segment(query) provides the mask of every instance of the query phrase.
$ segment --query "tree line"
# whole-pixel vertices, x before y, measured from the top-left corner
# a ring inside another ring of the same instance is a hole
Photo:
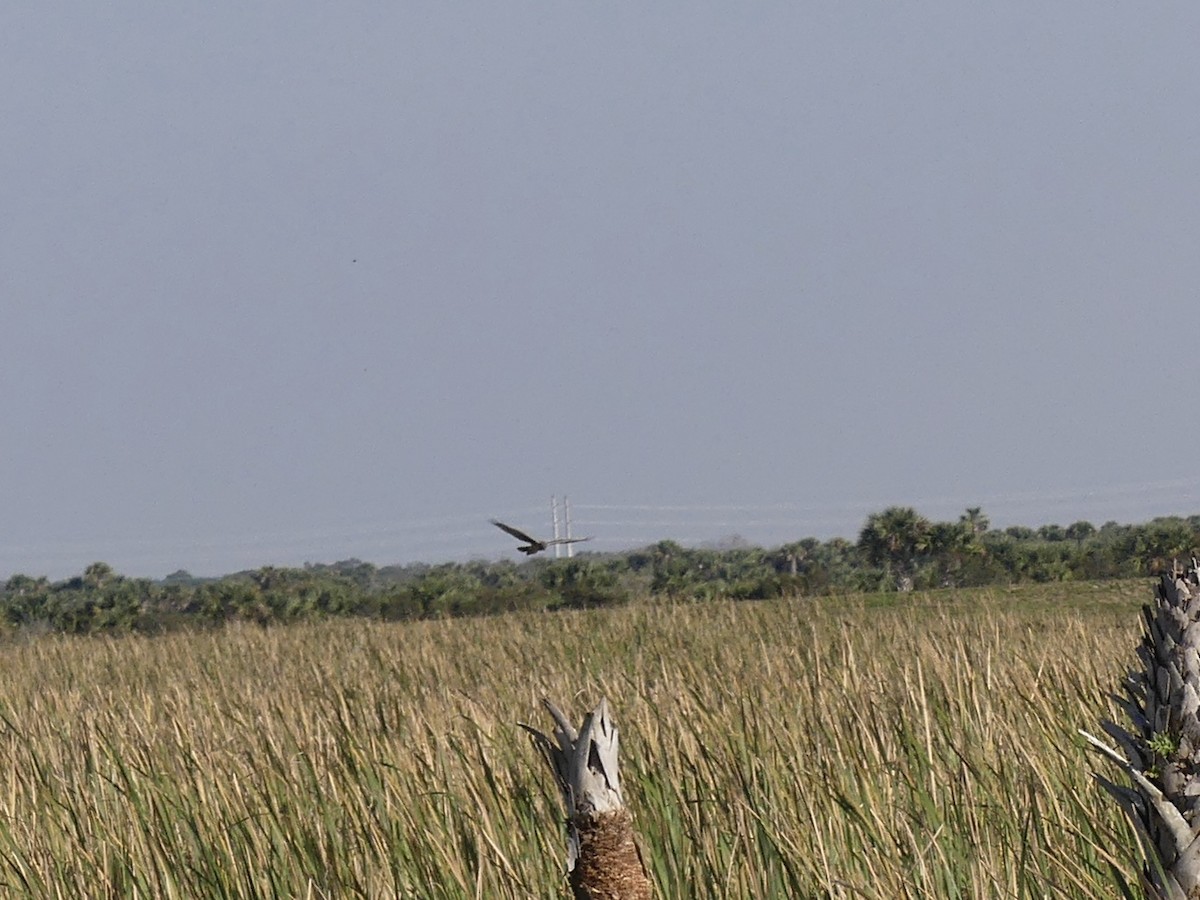
[[[537,558],[519,563],[509,560],[379,567],[356,559],[292,568],[267,567],[214,578],[197,578],[182,570],[160,580],[124,577],[102,562],[92,563],[81,575],[58,581],[18,573],[0,587],[0,629],[9,633],[150,633],[244,621],[267,625],[335,616],[363,616],[389,621],[618,605],[636,597],[690,602],[718,598],[750,600],[774,597],[1112,579],[1154,575],[1200,552],[1200,516],[1157,518],[1141,525],[1087,523],[994,529],[980,508],[970,508],[955,521],[931,521],[909,507],[891,507],[868,517],[856,540],[807,538],[772,548],[754,547],[736,538],[719,547],[688,548],[670,540],[620,553],[582,553],[570,559]]]

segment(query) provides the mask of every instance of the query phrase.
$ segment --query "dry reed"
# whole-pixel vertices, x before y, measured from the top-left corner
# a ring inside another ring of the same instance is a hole
[[[0,890],[22,897],[289,897],[552,898],[564,894],[559,802],[515,722],[531,719],[542,696],[561,697],[577,709],[609,696],[622,724],[622,781],[660,897],[1089,898],[1113,895],[1138,867],[1130,828],[1089,784],[1085,751],[1074,729],[1114,713],[1104,696],[1127,656],[1145,583],[1058,591],[965,592],[889,597],[691,605],[389,625],[361,621],[123,640],[46,638],[7,644],[0,655],[0,759]]]

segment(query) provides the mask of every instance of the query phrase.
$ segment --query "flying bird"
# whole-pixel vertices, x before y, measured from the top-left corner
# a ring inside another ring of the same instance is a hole
[[[552,545],[569,544],[591,540],[591,537],[577,538],[557,538],[546,541],[539,540],[515,528],[492,518],[491,523],[526,544],[516,549],[530,556],[545,550]]]

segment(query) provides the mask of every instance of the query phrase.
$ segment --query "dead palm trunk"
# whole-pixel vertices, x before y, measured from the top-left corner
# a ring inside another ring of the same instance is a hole
[[[577,733],[565,715],[549,700],[542,701],[556,723],[553,741],[539,730],[523,724],[553,772],[567,811],[568,851],[568,877],[576,900],[650,900],[651,888],[635,839],[630,811],[624,806],[618,771],[618,731],[608,715],[606,701],[602,699],[594,711],[585,716],[581,727]]]
[[[1190,570],[1162,576],[1153,606],[1143,607],[1145,630],[1137,655],[1143,668],[1130,674],[1123,685],[1126,697],[1113,697],[1131,721],[1130,731],[1108,721],[1102,723],[1103,730],[1118,744],[1118,751],[1085,732],[1081,732],[1091,745],[1126,771],[1133,787],[1119,786],[1097,775],[1097,780],[1119,803],[1135,825],[1145,858],[1144,877],[1149,895],[1157,900],[1200,900],[1200,744],[1200,572],[1194,559]]]

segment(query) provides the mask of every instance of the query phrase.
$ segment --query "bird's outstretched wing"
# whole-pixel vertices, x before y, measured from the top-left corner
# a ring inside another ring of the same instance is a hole
[[[593,540],[591,536],[587,537],[575,538],[562,538],[549,540],[545,542],[548,546],[560,544],[568,544]]]
[[[491,519],[491,523],[519,540],[524,541],[530,544],[541,544],[542,542],[534,538],[515,528],[497,520]]]

